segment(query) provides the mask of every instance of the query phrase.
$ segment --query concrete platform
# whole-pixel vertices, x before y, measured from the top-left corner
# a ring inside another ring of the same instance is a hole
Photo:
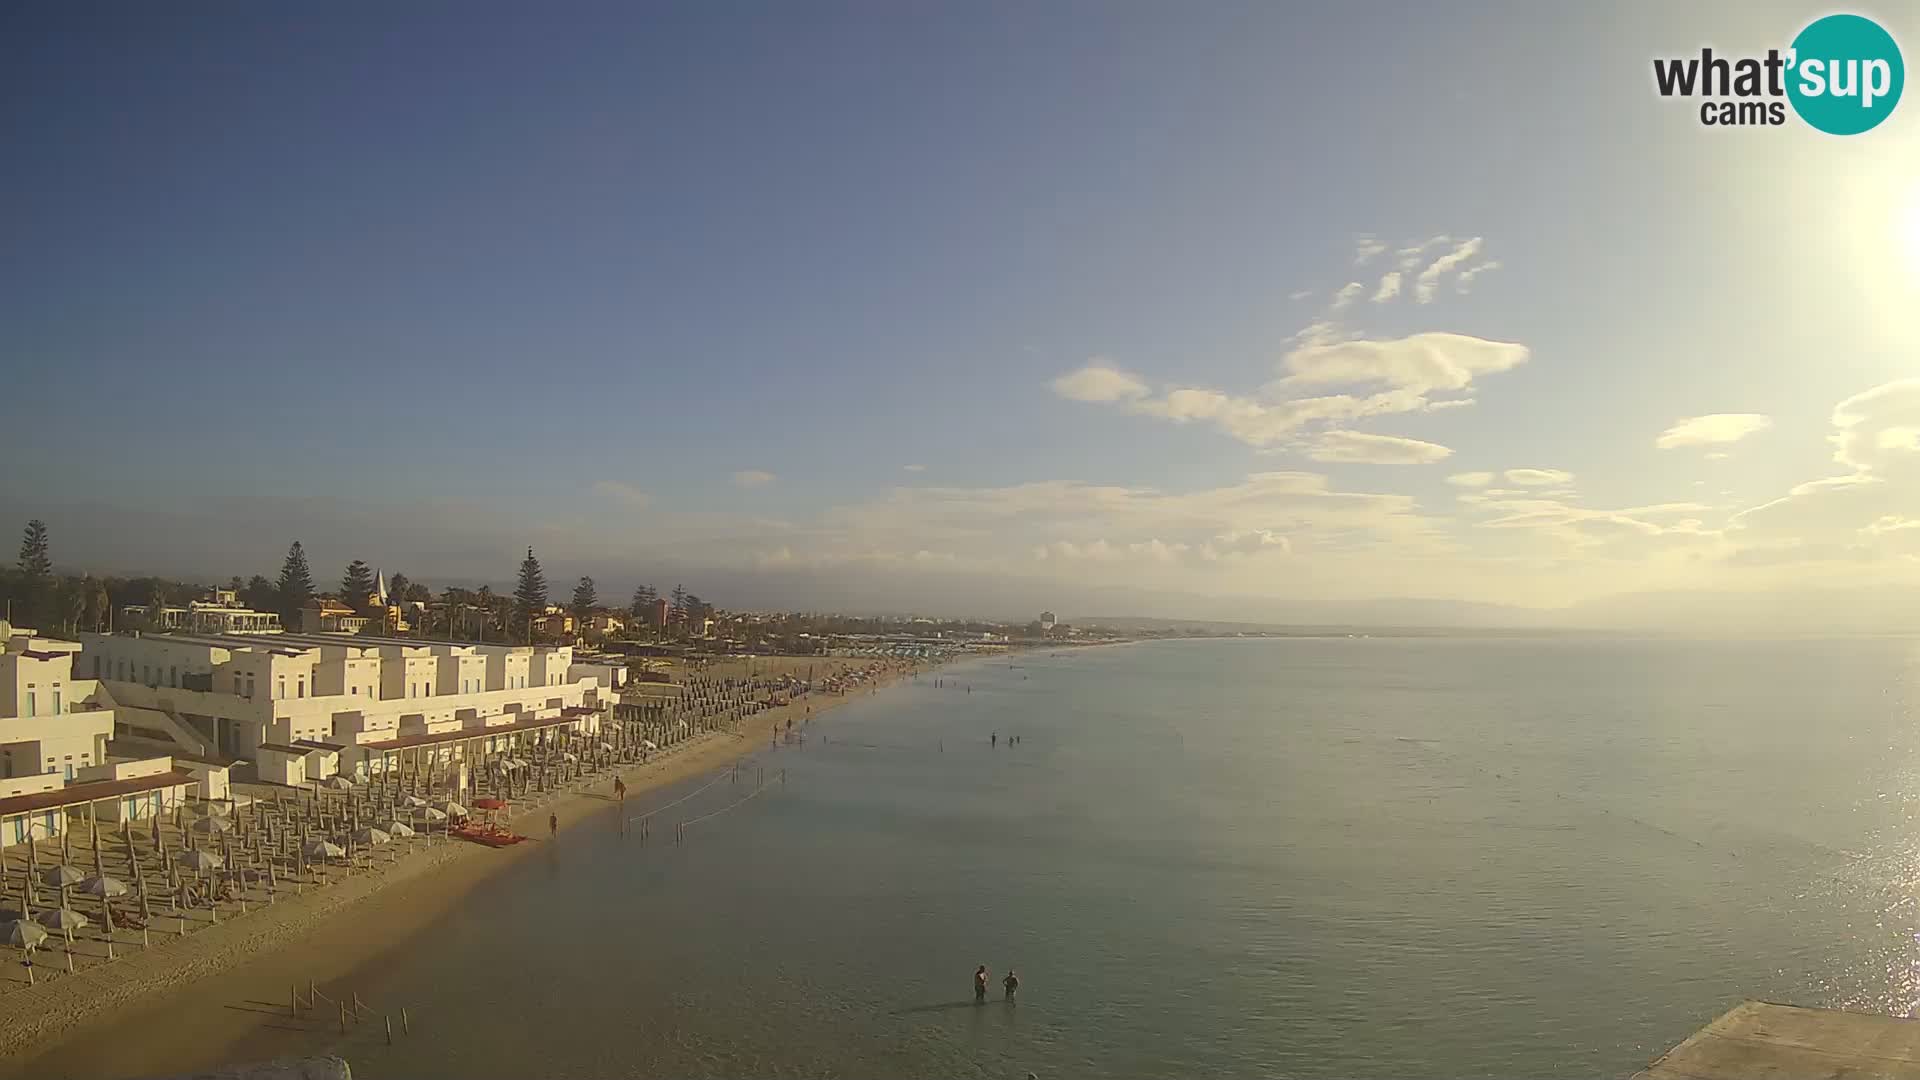
[[[1913,1080],[1920,1080],[1920,1020],[1789,1006],[1750,1001],[1730,1010],[1634,1075],[1636,1080]]]

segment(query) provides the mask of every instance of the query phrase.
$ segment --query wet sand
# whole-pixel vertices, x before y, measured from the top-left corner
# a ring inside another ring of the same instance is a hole
[[[439,843],[389,866],[298,896],[181,939],[155,932],[151,951],[129,953],[116,963],[0,1000],[0,1078],[111,1077],[164,1074],[257,1055],[275,1026],[310,1031],[316,1020],[290,1018],[290,990],[316,982],[324,995],[339,988],[328,985],[434,925],[488,876],[548,844],[539,824],[549,812],[560,817],[562,845],[570,828],[618,828],[610,773],[581,791],[557,793],[543,803],[516,807],[515,826],[536,840],[500,850],[460,841]],[[795,704],[767,710],[741,723],[741,734],[707,734],[646,765],[625,769],[629,816],[652,807],[644,793],[718,770],[748,753],[767,749],[775,729],[867,694],[865,687],[840,695],[816,694]],[[816,672],[817,677],[865,666],[862,660],[796,657],[755,659],[756,675]],[[709,666],[705,673],[722,677],[746,673],[743,661]],[[878,683],[879,687],[928,669],[926,665],[905,665]]]

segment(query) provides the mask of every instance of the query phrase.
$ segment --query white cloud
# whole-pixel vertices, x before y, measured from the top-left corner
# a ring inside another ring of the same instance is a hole
[[[1481,237],[1473,237],[1461,242],[1451,251],[1434,260],[1417,277],[1414,291],[1416,302],[1423,304],[1430,303],[1434,298],[1439,283],[1443,276],[1476,256],[1484,245]]]
[[[1396,253],[1396,264],[1402,272],[1411,271],[1417,267],[1426,251],[1431,247],[1443,246],[1452,242],[1451,237],[1445,234],[1441,234],[1420,243],[1399,249]]]
[[[1465,294],[1470,292],[1473,280],[1479,275],[1486,272],[1501,268],[1503,264],[1498,260],[1490,260],[1476,266],[1470,267],[1460,272],[1456,279],[1456,292]]]
[[[1336,291],[1329,307],[1329,311],[1336,313],[1351,305],[1364,291],[1364,286],[1359,282],[1349,282]]]
[[[1834,408],[1832,422],[1837,431],[1830,439],[1836,448],[1834,461],[1860,469],[1873,469],[1903,460],[1911,464],[1914,452],[1920,449],[1920,378],[1892,381],[1844,400]]]
[[[1355,267],[1364,265],[1387,250],[1387,246],[1379,241],[1373,234],[1363,234],[1357,238],[1356,252],[1354,262]]]
[[[902,466],[903,471],[914,473],[924,472],[928,466],[922,464],[907,464]]]
[[[773,483],[776,479],[775,474],[763,470],[752,469],[737,471],[732,474],[732,481],[738,487],[750,489],[764,487]]]
[[[1331,463],[1354,463],[1396,465],[1430,464],[1444,459],[1452,454],[1452,449],[1438,444],[1407,438],[1345,430],[1333,430],[1322,433],[1309,451],[1309,456],[1316,461]]]
[[[1052,384],[1055,394],[1071,400],[1100,403],[1121,401],[1145,397],[1151,392],[1149,386],[1137,377],[1110,366],[1099,357],[1092,362],[1076,371],[1057,377]]]
[[[1389,271],[1380,278],[1378,287],[1371,300],[1374,304],[1383,303],[1391,300],[1400,294],[1402,274],[1398,271]]]
[[[1472,399],[1429,397],[1436,393],[1458,393],[1469,388],[1478,376],[1506,371],[1528,359],[1526,347],[1450,333],[1429,332],[1391,340],[1360,340],[1304,345],[1290,352],[1281,363],[1287,374],[1263,387],[1257,395],[1233,394],[1205,387],[1176,387],[1154,397],[1143,379],[1110,367],[1093,365],[1055,380],[1055,392],[1077,400],[1114,404],[1129,412],[1180,422],[1206,421],[1250,446],[1265,447],[1285,441],[1304,428],[1341,424],[1364,417],[1422,412],[1464,406]],[[1311,390],[1335,388],[1349,392],[1311,394]]]
[[[1288,300],[1297,302],[1308,298],[1313,295],[1313,290],[1307,289],[1297,290],[1288,294]]]
[[[1682,418],[1656,438],[1654,445],[1660,449],[1668,449],[1733,443],[1771,426],[1771,419],[1763,414],[1745,413],[1721,413]]]
[[[1504,476],[1509,483],[1525,487],[1547,487],[1564,484],[1574,479],[1571,473],[1555,469],[1517,468],[1505,470]]]
[[[1300,348],[1288,355],[1282,363],[1289,373],[1281,382],[1283,386],[1379,383],[1422,395],[1435,391],[1464,391],[1477,376],[1507,371],[1527,360],[1530,354],[1526,346],[1443,332],[1424,332],[1393,340],[1361,340]]]
[[[1492,483],[1495,477],[1495,473],[1483,471],[1458,473],[1446,477],[1448,483],[1464,487],[1483,488]]]
[[[612,480],[595,481],[588,491],[594,497],[621,503],[634,508],[645,507],[650,501],[650,495],[623,482]]]

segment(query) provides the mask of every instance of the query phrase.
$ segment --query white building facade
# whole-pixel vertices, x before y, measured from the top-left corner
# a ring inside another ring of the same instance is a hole
[[[332,744],[342,747],[338,770],[352,774],[379,767],[379,754],[361,747],[406,736],[473,730],[578,714],[581,728],[597,728],[597,718],[582,711],[609,708],[613,699],[598,672],[574,671],[570,647],[426,642],[355,635],[282,633],[265,638],[234,635],[83,635],[78,671],[98,679],[124,723],[141,736],[165,738],[194,753],[261,762],[261,745]]]

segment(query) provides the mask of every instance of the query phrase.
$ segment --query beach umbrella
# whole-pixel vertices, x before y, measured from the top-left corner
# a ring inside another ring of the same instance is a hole
[[[15,919],[0,924],[0,943],[28,950],[35,948],[44,942],[48,935],[47,930],[37,923],[21,919]]]
[[[49,887],[63,889],[78,885],[86,879],[85,873],[77,868],[67,864],[57,864],[41,872],[42,880]]]
[[[43,910],[35,915],[34,921],[47,929],[64,931],[70,934],[74,930],[83,928],[90,924],[90,920],[82,914],[69,908],[62,907]]]
[[[441,803],[438,809],[448,818],[465,817],[470,816],[467,808],[456,802],[448,800]]]
[[[578,762],[578,756],[571,752],[562,752],[560,755],[561,760],[568,762]]]
[[[302,850],[310,857],[319,858],[335,858],[344,856],[345,850],[341,846],[326,840],[316,840],[308,842]]]
[[[80,890],[86,894],[103,898],[122,896],[129,892],[129,887],[123,882],[111,877],[102,875],[90,875],[80,884]]]
[[[210,815],[195,822],[192,827],[193,831],[209,835],[226,833],[235,829],[232,821],[226,817]]]
[[[430,822],[446,821],[448,816],[444,811],[431,807],[424,807],[417,810],[416,815],[423,820]]]
[[[428,806],[427,800],[416,795],[406,795],[401,799],[401,803],[406,806],[416,808]]]
[[[614,747],[610,744],[606,742],[598,742],[598,748],[601,752],[610,753],[614,751]]]
[[[185,850],[176,854],[176,862],[184,868],[202,872],[220,869],[225,866],[225,858],[215,853],[204,850]]]
[[[340,775],[336,775],[321,782],[321,786],[325,789],[336,791],[351,791],[355,788],[352,780]]]
[[[392,837],[411,837],[415,835],[415,830],[409,825],[398,820],[394,820],[383,824],[379,829]]]
[[[387,832],[377,828],[367,827],[358,830],[353,833],[354,840],[358,843],[374,846],[390,843],[392,838]]]
[[[642,740],[640,744],[642,748],[650,751],[659,750],[657,745],[654,741],[650,740]]]

